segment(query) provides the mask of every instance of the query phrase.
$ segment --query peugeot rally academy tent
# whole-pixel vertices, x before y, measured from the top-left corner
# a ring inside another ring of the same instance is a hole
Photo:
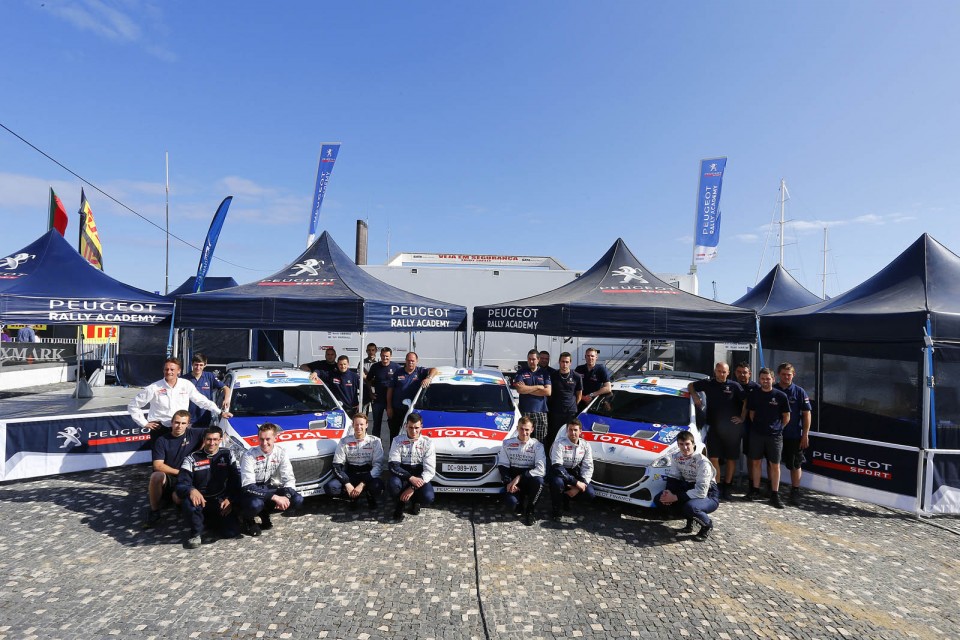
[[[600,260],[579,278],[552,291],[515,301],[475,307],[473,316],[475,331],[499,331],[558,336],[613,337],[718,342],[756,342],[756,312],[706,299],[683,291],[659,279],[637,259],[621,238],[617,240]]]

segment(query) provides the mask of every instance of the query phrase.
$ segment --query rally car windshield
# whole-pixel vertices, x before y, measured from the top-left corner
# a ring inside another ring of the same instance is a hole
[[[689,426],[691,417],[690,398],[682,397],[631,392],[616,390],[591,406],[587,413],[627,421],[680,426]]]
[[[488,384],[474,385],[457,385],[438,383],[433,383],[422,391],[414,409],[419,410],[450,412],[513,412],[514,408],[509,390],[505,385]]]
[[[237,416],[274,416],[324,412],[336,408],[336,403],[323,386],[314,384],[283,386],[275,385],[234,389],[231,400],[231,412]]]

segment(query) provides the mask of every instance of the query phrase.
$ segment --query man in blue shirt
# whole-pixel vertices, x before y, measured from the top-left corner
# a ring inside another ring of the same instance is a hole
[[[366,377],[372,388],[373,395],[372,400],[373,404],[372,413],[372,430],[371,435],[382,438],[381,426],[383,414],[387,411],[388,403],[388,389],[393,386],[393,381],[396,371],[402,368],[400,364],[391,361],[392,355],[392,349],[384,346],[380,351],[380,360],[371,365]]]
[[[800,489],[802,471],[801,466],[805,459],[803,452],[809,445],[809,433],[811,425],[812,407],[807,393],[803,388],[793,383],[796,368],[790,363],[786,362],[778,365],[778,388],[786,394],[790,405],[790,419],[783,432],[783,463],[790,472],[791,480],[791,488],[788,500],[791,505],[799,507]]]
[[[519,369],[513,380],[513,386],[519,394],[519,411],[533,422],[534,430],[534,438],[541,442],[546,441],[548,428],[548,405],[547,400],[551,394],[551,382],[549,374],[539,366],[539,352],[535,349],[531,349],[527,355],[527,365]]]
[[[548,401],[549,414],[548,419],[548,431],[547,440],[543,443],[546,450],[549,450],[561,429],[565,427],[569,421],[577,416],[579,403],[582,395],[583,387],[583,381],[579,374],[571,369],[572,357],[569,352],[562,352],[558,360],[559,368],[551,370],[551,394]]]
[[[32,326],[30,325],[26,325],[20,329],[17,334],[17,342],[37,342],[37,336]]]
[[[743,391],[738,383],[729,379],[729,365],[725,362],[718,362],[715,366],[713,379],[692,381],[687,388],[697,408],[702,408],[701,391],[706,397],[706,422],[709,427],[706,442],[709,459],[715,468],[721,499],[728,500],[732,498],[732,484],[737,462],[741,454]],[[725,472],[721,474],[720,463],[721,458],[725,461]]]
[[[604,365],[597,363],[599,351],[594,348],[588,348],[584,354],[585,364],[578,366],[575,370],[581,377],[583,381],[583,390],[580,409],[583,410],[595,397],[611,393],[611,378]]]
[[[427,387],[438,372],[435,368],[428,369],[418,366],[418,355],[412,351],[407,353],[405,360],[405,366],[395,372],[392,384],[387,393],[388,405],[387,409],[391,438],[391,442],[399,435],[407,409],[403,402],[407,400],[412,401],[421,387]]]
[[[204,371],[208,361],[207,357],[201,353],[196,353],[192,359],[191,372],[180,376],[191,382],[203,396],[212,401],[215,392],[225,387],[213,372]],[[210,411],[191,403],[189,408],[192,426],[202,429],[209,425],[212,417]]]
[[[337,359],[337,369],[329,374],[322,371],[315,372],[326,383],[352,419],[359,409],[359,398],[360,378],[356,371],[351,370],[348,356],[343,355]]]
[[[783,445],[783,427],[790,421],[790,406],[786,395],[781,390],[773,388],[773,372],[768,368],[762,368],[759,374],[760,389],[752,392],[747,399],[747,409],[751,424],[750,447],[749,455],[752,487],[746,498],[753,499],[760,496],[761,462],[765,457],[768,464],[767,469],[771,487],[770,505],[782,510],[783,505],[779,498],[780,464]]]
[[[148,490],[150,513],[142,526],[146,529],[155,527],[161,521],[161,509],[165,501],[171,501],[178,506],[182,502],[175,492],[180,468],[186,456],[198,449],[203,441],[204,428],[190,428],[190,413],[184,409],[173,413],[170,430],[162,433],[154,439],[152,447],[152,473],[149,480]]]

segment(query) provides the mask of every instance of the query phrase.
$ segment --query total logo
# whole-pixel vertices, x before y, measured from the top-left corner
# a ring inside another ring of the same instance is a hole
[[[473,438],[483,440],[490,440],[499,441],[504,440],[506,436],[505,432],[496,432],[473,428],[443,427],[423,429],[423,435],[433,438]]]

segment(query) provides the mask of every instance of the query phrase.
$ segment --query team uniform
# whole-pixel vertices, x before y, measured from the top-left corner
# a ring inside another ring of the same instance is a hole
[[[789,424],[783,428],[783,443],[782,460],[788,470],[799,469],[804,461],[804,456],[800,447],[800,440],[802,436],[802,412],[813,410],[807,393],[801,386],[791,383],[786,389],[776,384],[774,388],[779,389],[787,396],[791,415]]]
[[[391,439],[395,439],[400,433],[407,409],[403,402],[405,400],[413,400],[425,379],[429,376],[430,369],[417,366],[414,371],[408,373],[405,368],[399,368],[394,374],[391,386],[393,390],[392,403],[393,417],[389,422]]]
[[[719,490],[716,480],[716,471],[706,456],[696,452],[686,457],[679,451],[671,454],[671,470],[674,475],[667,477],[666,489],[678,496],[678,501],[674,504],[679,507],[681,515],[689,520],[696,520],[700,525],[708,530],[713,526],[709,515],[719,507]],[[654,500],[663,506],[660,502],[661,493]]]
[[[192,375],[192,372],[181,375],[181,379],[187,380],[193,384],[201,394],[209,400],[213,401],[213,394],[217,391],[224,388],[224,384],[220,381],[214,373],[207,371],[203,371],[199,379],[195,379]],[[210,411],[191,403],[189,407],[191,422],[191,426],[202,428],[208,426],[212,420],[212,415]]]
[[[378,496],[383,493],[384,485],[381,475],[384,453],[382,443],[379,437],[368,434],[360,441],[352,434],[341,439],[334,454],[333,463],[333,472],[336,478],[329,481],[325,487],[326,493],[331,496],[342,495],[349,498],[346,492],[346,485],[351,484],[355,486],[362,482],[366,487],[361,495],[366,496],[369,506],[376,506]]]
[[[548,431],[545,446],[551,446],[561,429],[573,418],[579,413],[575,393],[583,391],[583,379],[579,374],[572,370],[565,374],[561,374],[559,370],[555,369],[550,373],[551,383],[551,395],[548,400]]]
[[[521,393],[519,397],[518,407],[522,415],[528,417],[533,423],[533,437],[538,440],[545,441],[547,437],[548,423],[548,410],[547,397]],[[541,385],[548,388],[552,385],[550,378],[543,368],[539,367],[534,371],[526,367],[520,367],[514,379],[514,384],[521,383],[528,386],[534,386]]]
[[[433,441],[427,436],[421,436],[414,441],[404,433],[393,439],[388,459],[390,475],[388,482],[388,493],[398,501],[397,510],[402,510],[402,504],[398,502],[400,494],[408,487],[412,487],[408,479],[415,476],[422,479],[425,484],[419,488],[415,488],[410,502],[417,505],[430,504],[434,501],[434,491],[431,482],[436,470],[436,454]]]
[[[780,464],[783,445],[783,431],[782,414],[790,412],[789,400],[782,391],[775,387],[767,393],[761,389],[754,390],[747,398],[747,412],[753,411],[754,415],[751,425],[749,455],[750,460],[759,460],[765,458],[770,464]]]
[[[355,371],[348,369],[345,373],[337,370],[331,373],[318,372],[319,377],[327,384],[335,397],[341,404],[351,417],[356,414],[359,408],[359,391],[361,382],[359,376]]]
[[[383,436],[381,427],[383,415],[387,408],[387,401],[388,389],[392,387],[395,373],[403,367],[397,363],[392,362],[385,366],[381,361],[372,364],[366,377],[373,390],[371,425],[370,434],[377,436]]]
[[[729,379],[722,383],[715,378],[705,380],[698,380],[692,384],[695,391],[706,394],[706,421],[709,426],[706,441],[709,457],[727,460],[737,460],[741,454],[742,426],[731,422],[732,418],[740,416],[742,411],[743,390],[739,383]]]
[[[558,437],[552,446],[550,456],[550,473],[547,480],[551,497],[552,513],[555,517],[560,515],[562,507],[568,503],[569,499],[563,492],[574,486],[579,481],[586,485],[586,490],[575,497],[579,499],[582,495],[589,500],[594,499],[594,491],[591,482],[594,469],[592,452],[587,442],[582,438],[574,445],[564,434]]]
[[[606,383],[611,381],[610,375],[604,365],[597,363],[592,370],[588,368],[586,364],[580,365],[574,371],[581,376],[582,380],[584,398],[580,404],[584,405],[589,402],[590,398],[585,397],[600,390]]]
[[[164,379],[149,385],[141,390],[128,404],[127,409],[129,414],[138,426],[143,427],[149,422],[158,422],[169,428],[173,414],[180,410],[189,410],[191,403],[218,416],[221,412],[219,407],[209,399],[203,396],[189,380],[179,378],[175,386],[171,387]],[[142,416],[142,408],[149,403],[150,407],[146,419]]]
[[[515,477],[520,476],[517,493],[509,493],[504,490],[504,500],[507,508],[525,514],[532,514],[543,490],[546,471],[546,458],[543,445],[532,437],[524,443],[517,438],[511,438],[504,441],[498,456],[497,465],[505,488]]]
[[[220,513],[220,505],[226,499],[235,504],[240,490],[240,473],[232,451],[221,448],[211,456],[203,448],[185,457],[178,476],[177,493],[182,500],[183,511],[189,523],[191,539],[202,535],[210,521],[216,522],[220,527],[225,537],[235,537],[239,532],[235,507],[225,516]],[[192,489],[197,489],[205,499],[206,506],[194,506],[189,497]]]
[[[152,461],[161,461],[168,466],[175,469],[180,469],[187,455],[197,450],[202,444],[205,430],[201,428],[187,428],[181,436],[175,438],[170,431],[166,430],[154,439],[152,446]],[[179,475],[165,474],[163,489],[163,497],[168,498],[175,491]]]
[[[296,482],[292,465],[283,447],[275,446],[269,455],[258,446],[245,451],[241,459],[240,469],[241,497],[241,514],[247,521],[260,514],[262,523],[269,522],[269,514],[275,510],[275,502],[271,499],[276,495],[282,495],[290,500],[290,510],[295,511],[302,507],[304,499],[296,490]]]

